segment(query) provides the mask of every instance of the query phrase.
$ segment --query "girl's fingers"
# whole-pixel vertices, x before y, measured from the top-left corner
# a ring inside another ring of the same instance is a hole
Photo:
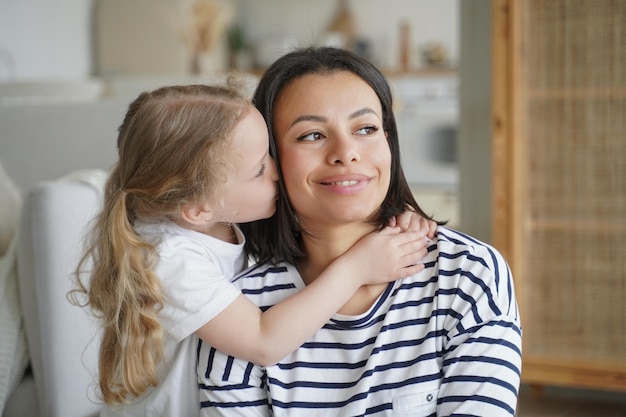
[[[397,220],[396,216],[392,216],[389,220],[388,225],[388,227],[395,227],[397,224]]]

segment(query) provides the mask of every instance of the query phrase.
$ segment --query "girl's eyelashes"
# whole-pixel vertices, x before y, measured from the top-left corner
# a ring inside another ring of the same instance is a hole
[[[257,178],[261,177],[264,173],[266,169],[266,163],[262,164],[261,168],[258,173],[255,177],[256,178]]]

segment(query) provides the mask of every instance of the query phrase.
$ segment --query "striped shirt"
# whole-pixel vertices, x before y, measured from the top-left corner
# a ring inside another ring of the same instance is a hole
[[[413,276],[390,283],[368,311],[358,316],[336,315],[303,345],[274,366],[264,368],[227,356],[200,342],[198,352],[198,373],[202,416],[325,416],[349,417],[354,416],[514,416],[521,373],[521,328],[511,273],[503,257],[492,247],[463,234],[440,226],[437,237],[429,247],[424,270]],[[296,269],[290,264],[257,266],[237,277],[234,283],[261,308],[266,309],[295,293],[305,285]]]

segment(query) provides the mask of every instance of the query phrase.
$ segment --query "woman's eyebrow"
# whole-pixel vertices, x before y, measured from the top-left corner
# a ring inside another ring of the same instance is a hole
[[[290,127],[291,127],[300,122],[307,121],[324,122],[328,119],[322,116],[310,115],[303,115],[298,117],[291,123]]]
[[[328,120],[326,117],[314,115],[301,115],[292,122],[290,127],[300,122],[304,121],[325,122]],[[353,112],[348,118],[353,119],[365,114],[378,114],[374,110],[368,107],[366,107]]]
[[[372,109],[368,107],[366,107],[356,111],[349,116],[350,119],[353,119],[362,115],[371,113],[377,115],[377,113]]]

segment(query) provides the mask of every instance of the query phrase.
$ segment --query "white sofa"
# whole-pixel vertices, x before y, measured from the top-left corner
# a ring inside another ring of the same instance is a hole
[[[68,302],[67,295],[73,284],[72,275],[83,249],[83,238],[89,224],[101,205],[100,188],[97,184],[91,185],[76,178],[41,182],[30,192],[24,202],[17,240],[17,267],[20,299],[32,372],[11,399],[5,411],[5,417],[10,417],[15,412],[23,413],[27,408],[43,416],[85,417],[99,414],[96,391],[98,328],[94,318],[84,309]],[[32,396],[33,378],[36,396]]]
[[[10,386],[10,393],[5,404],[0,403],[0,416],[5,417],[87,417],[97,415],[99,408],[95,392],[97,326],[86,311],[69,303],[66,295],[72,284],[71,276],[83,248],[83,235],[86,225],[94,215],[100,202],[97,184],[115,162],[117,129],[127,108],[129,99],[82,102],[56,102],[1,104],[0,109],[0,162],[19,189],[23,202],[14,250],[17,264],[17,282],[22,323],[18,323],[25,333],[30,369],[16,388]],[[0,368],[0,388],[6,388],[6,372]],[[67,178],[68,172],[77,174]]]

